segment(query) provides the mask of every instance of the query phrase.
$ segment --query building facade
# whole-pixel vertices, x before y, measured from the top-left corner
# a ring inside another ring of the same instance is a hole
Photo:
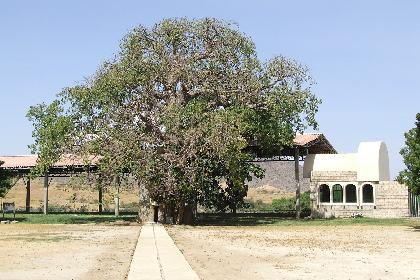
[[[310,186],[312,209],[312,217],[343,217],[360,216],[380,218],[397,218],[410,216],[409,207],[408,190],[406,186],[390,180],[388,151],[384,142],[361,142],[357,153],[345,154],[322,154],[308,155],[305,160],[304,167],[304,177],[310,178]]]

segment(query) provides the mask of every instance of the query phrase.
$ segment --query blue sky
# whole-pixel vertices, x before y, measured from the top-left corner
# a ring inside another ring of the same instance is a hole
[[[61,88],[74,85],[93,73],[101,62],[111,57],[117,52],[120,38],[138,24],[150,26],[164,18],[173,17],[187,17],[191,18],[212,17],[233,21],[239,24],[241,31],[252,37],[256,44],[259,56],[264,59],[281,54],[307,64],[317,84],[312,91],[323,100],[318,117],[320,129],[340,152],[355,152],[360,141],[373,140],[383,140],[388,144],[392,177],[404,167],[399,151],[404,142],[403,133],[414,126],[415,114],[420,111],[420,1],[414,1],[198,1],[1,1],[0,9],[0,155],[29,154],[27,145],[31,143],[31,124],[24,118],[28,107],[37,103],[51,101]]]

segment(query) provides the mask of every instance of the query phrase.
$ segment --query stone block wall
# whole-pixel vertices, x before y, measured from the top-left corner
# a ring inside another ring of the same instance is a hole
[[[343,172],[327,172],[313,171],[311,175],[310,190],[311,188],[312,217],[349,217],[356,214],[360,214],[365,217],[386,218],[394,218],[409,217],[408,189],[406,186],[393,181],[368,182],[358,182],[356,172],[347,171]],[[340,184],[343,188],[348,184],[352,184],[356,186],[357,190],[357,203],[320,203],[319,198],[319,193],[318,189],[321,184],[328,184],[331,189],[334,184]],[[367,183],[374,187],[374,203],[362,203],[361,198],[362,186]]]
[[[408,192],[408,187],[397,182],[393,181],[380,181],[378,187],[376,194],[376,211],[374,211],[373,216],[378,217],[384,217],[388,218],[397,217],[410,217],[409,208]]]
[[[311,188],[314,183],[323,182],[352,182],[357,181],[357,172],[353,171],[312,171],[311,174]]]

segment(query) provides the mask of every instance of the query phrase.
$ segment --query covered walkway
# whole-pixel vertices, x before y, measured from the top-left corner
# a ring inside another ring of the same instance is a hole
[[[92,156],[88,158],[83,158],[73,155],[68,154],[61,157],[49,170],[44,176],[44,186],[43,209],[44,214],[48,214],[48,190],[50,182],[53,177],[68,177],[75,173],[92,172],[96,172],[97,169],[98,157]],[[0,168],[8,170],[14,174],[18,179],[15,183],[22,178],[26,184],[26,212],[30,212],[31,207],[30,203],[31,197],[31,185],[30,172],[37,165],[38,156],[34,155],[23,155],[21,156],[0,156],[0,163],[3,163]],[[99,212],[102,212],[101,206],[102,204],[102,191],[99,189],[99,202],[100,208]]]
[[[297,200],[299,203],[300,189],[299,161],[302,161],[309,154],[336,154],[337,152],[324,135],[320,133],[306,133],[296,135],[292,146],[288,147],[283,147],[282,151],[278,151],[278,156],[267,158],[264,157],[265,153],[257,146],[250,146],[249,149],[256,157],[256,161],[295,161],[295,167],[296,191]],[[44,177],[44,197],[43,201],[44,209],[44,214],[48,214],[48,192],[49,178],[54,177],[65,177],[75,173],[91,172],[95,172],[100,158],[95,156],[87,158],[83,158],[73,155],[63,155],[59,161],[51,167],[49,171]],[[0,162],[3,162],[0,168],[11,170],[18,176],[26,179],[27,189],[26,196],[26,211],[30,212],[30,180],[28,176],[30,172],[36,165],[38,158],[36,155],[31,155],[27,156],[0,156]],[[98,195],[99,205],[99,212],[101,212],[102,190],[100,189]],[[298,205],[297,216],[300,216],[300,209]]]

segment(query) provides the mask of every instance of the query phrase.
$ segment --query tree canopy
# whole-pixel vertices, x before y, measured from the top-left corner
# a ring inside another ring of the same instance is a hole
[[[0,198],[4,198],[9,190],[12,188],[13,184],[12,179],[12,175],[8,170],[1,168],[1,166],[5,163],[2,161],[0,161],[0,194]]]
[[[255,46],[251,39],[239,31],[236,25],[210,18],[196,20],[182,19],[166,19],[149,28],[140,26],[132,30],[122,39],[120,52],[112,59],[102,64],[94,75],[78,85],[64,89],[50,105],[38,105],[31,108],[27,116],[33,121],[35,142],[31,150],[39,155],[39,170],[44,172],[61,153],[101,156],[100,170],[107,174],[130,173],[147,189],[151,198],[157,202],[174,207],[197,203],[220,211],[233,210],[242,204],[247,192],[246,182],[254,175],[258,177],[264,176],[262,170],[250,161],[255,157],[250,148],[256,144],[265,155],[276,155],[285,147],[291,146],[296,133],[317,125],[315,117],[320,102],[311,91],[313,81],[306,67],[293,60],[279,56],[263,62],[258,58]]]
[[[414,194],[420,194],[420,112],[416,116],[416,120],[415,127],[409,130],[405,135],[405,146],[401,149],[400,153],[403,157],[406,168],[402,171],[400,173],[397,179],[400,183],[406,184]]]

